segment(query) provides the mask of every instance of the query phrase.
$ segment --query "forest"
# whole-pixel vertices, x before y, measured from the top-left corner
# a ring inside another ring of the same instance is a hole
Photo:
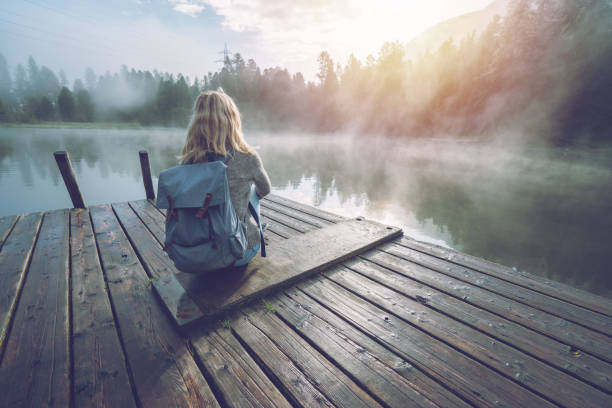
[[[0,53],[0,121],[30,123],[45,121],[90,122],[136,122],[144,126],[187,126],[193,101],[199,92],[220,87],[235,99],[242,113],[245,126],[250,129],[292,129],[313,132],[349,131],[366,134],[382,134],[398,137],[477,137],[507,131],[530,135],[558,145],[606,142],[612,138],[612,72],[612,2],[596,0],[518,0],[503,18],[497,16],[479,33],[456,39],[450,38],[439,47],[412,59],[407,58],[405,45],[399,42],[384,43],[376,56],[369,55],[363,62],[351,55],[344,67],[325,51],[319,54],[317,80],[308,82],[300,72],[293,74],[280,67],[261,69],[253,59],[245,60],[240,53],[226,56],[222,68],[198,78],[163,72],[134,70],[123,65],[118,72],[98,75],[88,67],[83,78],[69,84],[63,71],[57,73],[45,66],[39,66],[33,57],[11,71],[5,58]]]

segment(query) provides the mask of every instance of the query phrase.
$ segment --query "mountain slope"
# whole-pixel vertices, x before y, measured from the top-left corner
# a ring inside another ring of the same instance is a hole
[[[509,0],[495,0],[484,9],[455,17],[444,21],[428,29],[410,41],[406,45],[406,54],[408,58],[412,59],[422,54],[428,50],[433,51],[437,50],[444,42],[451,38],[457,43],[459,41],[472,33],[478,34],[484,30],[495,15],[504,16],[507,12],[508,7],[512,2]]]

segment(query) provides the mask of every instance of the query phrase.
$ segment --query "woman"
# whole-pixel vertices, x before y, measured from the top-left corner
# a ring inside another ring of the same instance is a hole
[[[260,232],[255,220],[251,218],[248,208],[249,200],[256,201],[270,193],[271,184],[260,157],[245,141],[242,132],[240,114],[233,100],[219,88],[219,90],[202,92],[197,98],[194,105],[194,112],[187,133],[186,141],[181,153],[180,164],[190,164],[207,161],[207,153],[212,153],[225,158],[231,201],[238,217],[247,227],[247,250],[245,256],[233,265],[238,266],[245,265],[255,256],[260,247]]]

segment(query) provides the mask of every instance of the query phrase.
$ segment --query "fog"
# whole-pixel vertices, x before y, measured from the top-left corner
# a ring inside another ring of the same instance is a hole
[[[361,216],[402,227],[406,235],[452,248],[612,297],[612,277],[608,274],[610,261],[609,244],[612,239],[612,152],[609,148],[546,148],[518,146],[511,149],[493,142],[440,139],[407,141],[372,135],[368,138],[340,133],[332,135],[258,132],[246,132],[247,140],[256,147],[272,180],[274,193],[350,217]],[[3,129],[0,141],[0,189],[13,192],[2,200],[0,215],[71,206],[51,152],[61,148],[69,151],[86,203],[90,205],[144,198],[144,191],[140,178],[138,150],[149,150],[154,177],[163,169],[175,165],[185,137],[185,129],[102,130],[72,129]]]

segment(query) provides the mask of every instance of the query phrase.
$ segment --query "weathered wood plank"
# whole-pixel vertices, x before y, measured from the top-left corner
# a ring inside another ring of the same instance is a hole
[[[163,244],[165,240],[165,220],[163,216],[151,202],[147,200],[131,201],[129,204],[150,231],[159,242]]]
[[[501,295],[536,308],[586,327],[596,330],[612,337],[612,318],[574,305],[513,284],[504,280],[444,261],[435,257],[395,244],[389,244],[381,249],[391,254],[421,265]]]
[[[401,234],[400,229],[361,219],[355,219],[336,224],[279,242],[269,253],[266,258],[255,257],[245,268],[235,268],[219,273],[202,276],[182,273],[164,276],[152,283],[179,326],[192,321],[194,314],[211,317],[286,286],[376,246]],[[185,293],[168,292],[166,288],[177,288],[176,280],[185,288]],[[190,312],[181,307],[189,297],[198,307],[194,312],[191,303],[187,301]]]
[[[71,210],[71,230],[72,304],[74,407],[136,407],[136,401],[132,391],[124,354],[119,339],[98,255],[88,210]]]
[[[302,221],[278,212],[262,207],[261,209],[261,213],[264,218],[270,219],[300,232],[300,233],[304,233],[319,229],[318,227],[306,223]]]
[[[433,310],[417,301],[402,295],[363,276],[340,266],[333,271],[324,273],[325,276],[354,293],[358,293],[377,306],[400,318],[432,336],[440,339],[470,356],[536,393],[540,393],[556,403],[576,408],[583,407],[597,408],[603,406],[612,406],[612,397],[570,376],[489,336]]]
[[[414,240],[408,237],[403,237],[397,243],[420,252],[426,253],[462,266],[470,268],[508,281],[513,283],[574,304],[612,317],[612,300],[578,289],[534,275],[518,272],[508,267],[451,249]]]
[[[330,362],[320,353],[284,324],[261,306],[259,311],[254,308],[248,308],[245,315],[249,322],[268,337],[273,339],[276,345],[299,369],[303,373],[314,381],[315,386],[336,406],[349,408],[364,407],[381,407],[376,401],[359,387],[356,383]],[[234,323],[243,330],[248,330],[248,326],[240,326],[246,323],[240,320]]]
[[[261,200],[261,206],[272,211],[291,217],[304,222],[311,225],[315,227],[321,228],[334,223],[303,212],[275,203],[271,201],[267,201]]]
[[[341,367],[344,372],[349,372],[372,393],[377,395],[380,400],[391,406],[428,406],[434,403],[438,406],[469,407],[469,405],[423,373],[417,370],[408,362],[365,335],[297,289],[291,289],[268,300],[280,317],[331,360]]]
[[[530,354],[582,379],[589,383],[612,393],[612,365],[586,353],[574,353],[569,346],[511,321],[462,301],[430,287],[423,285],[389,269],[384,268],[365,259],[357,259],[346,262],[345,266],[359,273],[433,309],[446,314],[462,322],[478,329],[526,353]]]
[[[276,234],[281,236],[286,239],[303,233],[292,228],[286,226],[274,220],[262,215],[263,221],[268,224],[268,230],[273,232]]]
[[[155,238],[143,223],[136,215],[131,207],[126,203],[114,203],[112,206],[118,218],[127,234],[143,265],[151,278],[155,279],[165,275],[178,273],[178,271],[161,247],[161,243]]]
[[[313,279],[298,285],[304,292],[385,345],[409,361],[419,369],[459,393],[465,399],[478,406],[495,408],[500,406],[515,407],[550,407],[554,405],[484,365],[468,357],[442,342],[426,334],[400,319],[392,317],[389,313],[373,304],[351,293],[335,283],[325,279]]]
[[[17,299],[25,279],[26,270],[39,229],[42,218],[42,214],[36,213],[21,217],[6,240],[0,253],[0,360],[1,360],[13,314],[17,303]]]
[[[91,207],[90,213],[102,263],[121,335],[122,342],[133,377],[134,384],[138,398],[142,405],[148,407],[188,406],[203,406],[218,407],[219,405],[181,337],[175,331],[152,293],[149,279],[121,228],[110,206]]]
[[[10,216],[0,217],[0,251],[5,241],[15,224],[20,217],[16,215]]]
[[[256,356],[260,365],[266,367],[266,372],[273,378],[275,383],[284,390],[284,394],[294,407],[327,407],[331,408],[335,406],[311,383],[309,378],[276,346],[274,342],[256,327],[251,324],[245,316],[231,316],[231,326],[234,334],[240,338],[243,344],[247,344],[252,354]]]
[[[250,356],[228,329],[221,329],[214,331],[197,331],[189,336],[199,358],[212,379],[216,388],[221,394],[226,406],[241,408],[290,407],[291,405]]]
[[[361,255],[366,259],[379,265],[393,270],[412,279],[440,290],[463,301],[496,314],[556,339],[565,344],[576,347],[576,350],[586,351],[611,363],[612,345],[608,337],[558,317],[510,299],[494,294],[483,289],[465,282],[437,272],[406,260],[381,251],[374,251]]]
[[[265,203],[265,201],[271,201],[275,203],[280,204],[293,209],[303,212],[307,214],[316,216],[319,218],[329,221],[333,223],[342,221],[347,219],[347,218],[309,205],[305,205],[300,203],[283,197],[275,194],[270,194],[263,199]]]
[[[70,402],[70,359],[68,286],[69,276],[69,241],[68,212],[64,210],[45,214],[19,303],[15,312],[15,317],[0,367],[0,407],[33,407],[68,406]],[[36,223],[37,215],[32,222]]]

